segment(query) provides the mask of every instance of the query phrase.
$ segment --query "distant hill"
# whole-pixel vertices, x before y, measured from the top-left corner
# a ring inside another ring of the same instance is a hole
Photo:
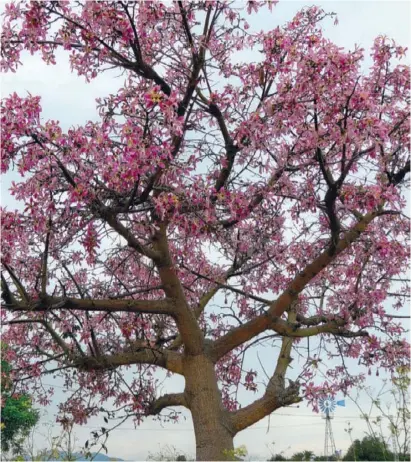
[[[106,455],[101,453],[98,453],[93,459],[93,461],[123,461],[124,459],[112,457]],[[79,457],[77,460],[85,460],[80,454]],[[95,454],[94,452],[93,455]]]
[[[106,455],[101,453],[98,453],[93,459],[93,461],[123,461],[124,459],[112,457]],[[79,458],[76,460],[87,460],[80,454],[79,453]],[[93,455],[95,454],[94,452]]]

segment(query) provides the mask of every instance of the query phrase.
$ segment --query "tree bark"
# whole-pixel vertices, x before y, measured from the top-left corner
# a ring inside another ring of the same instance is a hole
[[[196,443],[196,460],[200,461],[233,460],[234,443],[233,442],[234,434],[230,413],[223,406],[220,392],[218,388],[214,365],[211,360],[204,355],[186,356],[184,359],[184,373],[186,381],[185,394],[187,405],[191,412],[194,427]]]

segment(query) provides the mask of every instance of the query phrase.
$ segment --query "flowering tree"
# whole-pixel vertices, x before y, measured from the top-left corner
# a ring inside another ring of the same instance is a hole
[[[394,310],[402,308],[408,283],[402,278],[408,263],[409,219],[402,213],[405,203],[403,187],[409,171],[409,68],[397,62],[406,51],[383,36],[374,41],[369,72],[362,72],[364,50],[344,51],[323,37],[320,24],[329,15],[314,7],[301,11],[288,24],[265,33],[251,33],[245,17],[273,4],[249,0],[243,10],[227,1],[129,2],[28,2],[7,4],[2,31],[2,70],[14,72],[26,50],[55,65],[58,50],[68,51],[72,70],[90,81],[111,67],[123,73],[124,86],[97,102],[101,120],[63,131],[57,120],[42,120],[40,97],[12,94],[2,102],[2,170],[15,169],[22,178],[11,186],[11,194],[24,205],[18,212],[3,209],[2,242],[3,338],[10,348],[6,355],[23,387],[27,377],[40,402],[47,403],[48,395],[40,380],[48,371],[63,377],[67,388],[79,387],[60,407],[62,422],[84,423],[101,410],[111,419],[118,412],[137,421],[148,415],[161,415],[166,407],[185,406],[191,413],[194,425],[198,460],[220,460],[233,452],[233,436],[279,408],[306,399],[316,407],[320,394],[343,392],[364,378],[350,370],[349,357],[358,360],[365,372],[384,368],[390,372],[408,361],[408,347]],[[272,348],[273,370],[258,399],[241,408],[235,394],[238,387],[257,391],[257,371],[244,368],[243,358],[261,343]],[[180,393],[157,396],[155,369],[185,376],[185,389]],[[239,62],[238,52],[253,50],[258,62]],[[288,379],[292,355],[300,369]],[[110,399],[115,409],[101,407]],[[323,366],[325,379],[318,377]]]

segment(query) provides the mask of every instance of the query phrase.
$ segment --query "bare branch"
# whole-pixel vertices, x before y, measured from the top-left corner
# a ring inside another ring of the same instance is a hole
[[[218,286],[211,290],[209,295],[205,294],[206,298],[202,301],[208,300],[211,298],[211,294],[215,289],[215,293],[219,288],[223,288],[233,292],[247,297],[264,304],[265,305],[269,305],[271,302],[268,300],[254,295],[241,290],[229,285],[214,280],[205,275],[203,275],[182,265],[186,269],[198,277],[214,283]],[[224,279],[227,279],[227,275]]]
[[[110,213],[109,209],[108,209],[101,204],[96,204],[96,208],[100,217],[104,219],[115,231],[127,241],[128,245],[142,255],[146,256],[154,261],[158,261],[160,259],[160,255],[156,252],[148,247],[141,244],[140,243],[131,232],[131,231],[124,226],[120,221],[118,221],[114,214]]]
[[[52,309],[67,309],[90,312],[91,311],[118,312],[143,313],[156,314],[161,314],[175,316],[175,305],[170,299],[154,300],[124,300],[102,299],[85,299],[65,298],[49,297],[47,296],[35,302],[24,304],[19,303],[5,306],[12,311],[29,311],[33,312],[46,311]]]
[[[103,370],[114,369],[123,365],[140,364],[149,364],[164,368],[173,373],[182,374],[183,372],[182,356],[175,352],[152,348],[148,346],[134,349],[132,347],[128,350],[110,355],[102,355],[98,357],[90,356],[77,358],[73,363],[73,366],[87,371],[98,370]]]
[[[383,316],[390,318],[408,319],[410,319],[411,317],[410,315],[396,315],[386,314]]]
[[[178,1],[178,4],[181,16],[182,16],[182,20],[185,33],[190,46],[193,51],[194,46],[194,42],[189,28],[189,24],[188,24],[186,12],[181,1]]]
[[[21,298],[25,303],[28,303],[30,299],[24,287],[18,278],[15,274],[13,270],[8,264],[3,261],[2,260],[2,264],[9,274],[13,282],[14,283]]]
[[[410,171],[411,166],[410,165],[410,160],[408,160],[404,166],[404,167],[399,170],[395,173],[387,173],[390,183],[394,185],[398,185]]]
[[[166,394],[158,398],[151,403],[149,410],[149,415],[158,415],[164,408],[174,406],[181,406],[188,407],[184,393],[175,393],[171,394]]]
[[[67,356],[69,358],[72,354],[71,350],[69,345],[65,343],[63,339],[60,336],[45,319],[44,321],[43,319],[42,323],[47,331],[48,331],[53,339],[62,349]]]
[[[270,379],[265,392],[262,398],[258,399],[249,405],[232,414],[232,420],[234,431],[237,433],[246,428],[252,425],[281,407],[296,403],[303,399],[298,396],[299,390],[299,385],[290,381],[290,385],[285,388],[285,375],[288,367],[292,360],[290,354],[291,354],[293,339],[284,337],[274,373]],[[288,319],[291,323],[295,321],[295,312],[293,311],[288,314]]]
[[[52,222],[50,217],[48,221],[48,226],[45,243],[45,247],[42,259],[41,280],[41,293],[43,296],[46,295],[47,282],[48,276],[48,259],[50,239],[51,228]]]

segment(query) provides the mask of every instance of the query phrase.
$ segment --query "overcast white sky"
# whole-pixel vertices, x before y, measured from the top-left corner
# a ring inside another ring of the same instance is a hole
[[[72,125],[82,124],[88,120],[96,118],[95,98],[114,92],[122,83],[122,78],[116,78],[113,72],[102,75],[90,84],[70,72],[67,58],[64,52],[57,66],[46,66],[39,56],[24,56],[24,65],[14,74],[3,75],[1,79],[1,92],[3,97],[14,91],[22,95],[27,91],[34,95],[42,95],[43,118],[59,120],[65,130]],[[410,46],[410,3],[406,1],[303,1],[280,0],[270,16],[265,13],[255,14],[249,22],[253,29],[270,29],[291,19],[301,7],[315,4],[338,14],[339,25],[334,26],[330,20],[325,29],[326,35],[340,46],[352,49],[356,43],[369,51],[375,36],[385,34],[393,38],[401,45]],[[236,436],[235,445],[246,445],[252,460],[266,460],[270,454],[269,445],[274,452],[284,451],[288,455],[299,450],[312,450],[319,454],[323,452],[324,438],[324,421],[303,403],[297,408],[282,409],[272,415],[268,426],[268,418]],[[131,423],[126,423],[111,436],[107,444],[109,455],[129,460],[144,460],[150,452],[156,452],[160,445],[172,445],[186,453],[195,454],[194,435],[189,415],[186,420],[177,425],[168,425],[161,427],[157,422],[147,421],[135,431]],[[350,444],[349,435],[344,431],[349,420],[354,428],[354,437],[362,437],[366,427],[353,403],[348,402],[346,407],[337,409],[333,423],[334,434],[337,449],[346,450]],[[87,440],[92,426],[101,426],[102,420],[94,419],[85,427],[75,428],[80,444]],[[13,175],[9,174],[2,182],[2,204],[12,208],[16,206],[6,191]],[[167,392],[183,390],[183,379],[176,378]],[[52,421],[56,408],[54,404],[45,414],[43,421]],[[370,384],[377,389],[381,386],[381,380],[371,376]],[[57,385],[54,400],[55,405],[62,397],[62,391]],[[38,437],[38,447],[44,444],[43,438]],[[2,10],[5,2],[0,1]],[[45,383],[52,383],[51,377]]]

